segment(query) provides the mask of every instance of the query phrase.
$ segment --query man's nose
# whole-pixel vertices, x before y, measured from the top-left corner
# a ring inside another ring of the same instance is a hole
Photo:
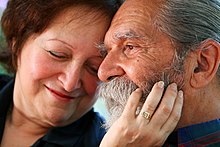
[[[114,53],[108,53],[108,54],[103,61],[100,66],[98,72],[98,76],[100,80],[105,82],[109,81],[114,78],[116,77],[123,76],[125,73],[124,69],[122,68],[120,60],[118,55]]]
[[[61,81],[63,87],[67,92],[71,92],[76,89],[80,88],[82,86],[81,75],[81,71],[80,67],[74,66],[73,64],[73,67],[67,67],[64,71],[59,77],[58,79]]]

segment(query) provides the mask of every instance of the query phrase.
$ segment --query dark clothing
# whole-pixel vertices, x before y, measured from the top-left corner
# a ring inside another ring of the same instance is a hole
[[[12,78],[10,76],[6,75],[1,75],[0,73],[0,91]]]
[[[67,126],[63,127],[59,127],[51,128],[46,135],[41,138],[36,142],[31,146],[33,147],[98,147],[106,131],[103,127],[102,129],[102,124],[104,123],[104,119],[97,113],[93,111],[93,109],[81,118],[75,122]],[[4,85],[6,86],[2,86],[0,88],[0,140],[2,140],[6,118],[7,113],[13,100],[13,95],[14,81],[11,77],[11,79],[2,78],[1,74],[0,76],[0,80],[1,85],[3,85],[2,82],[3,81],[8,84]]]

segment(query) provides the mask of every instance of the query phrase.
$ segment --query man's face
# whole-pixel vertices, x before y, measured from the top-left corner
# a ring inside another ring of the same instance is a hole
[[[136,2],[135,0],[127,0],[121,7],[115,16],[109,29],[105,37],[104,43],[108,54],[102,63],[99,69],[98,75],[101,80],[107,82],[100,85],[100,89],[99,94],[106,99],[112,118],[109,119],[114,122],[121,113],[128,97],[132,91],[138,87],[140,87],[144,92],[143,98],[146,98],[154,83],[160,80],[164,80],[166,84],[176,81],[179,86],[182,86],[183,80],[183,76],[181,71],[175,69],[174,67],[179,64],[175,57],[176,53],[173,45],[169,37],[165,34],[159,31],[154,23],[158,10],[159,3],[154,1],[148,3],[141,1]]]

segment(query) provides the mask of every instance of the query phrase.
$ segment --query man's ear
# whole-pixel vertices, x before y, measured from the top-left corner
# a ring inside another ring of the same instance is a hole
[[[196,62],[197,62],[194,67],[194,72],[193,70],[192,76],[190,80],[191,86],[195,87],[193,88],[198,88],[203,87],[209,83],[214,77],[215,76],[219,66],[220,58],[220,44],[214,40],[210,39],[203,41],[200,45],[196,50]]]

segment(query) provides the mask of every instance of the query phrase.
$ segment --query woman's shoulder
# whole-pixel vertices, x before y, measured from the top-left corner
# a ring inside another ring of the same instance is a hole
[[[103,126],[105,122],[105,120],[98,112],[94,112],[93,110],[89,112],[92,117],[88,118],[87,124],[88,126],[85,132],[83,139],[87,141],[85,142],[81,142],[84,143],[79,145],[81,146],[88,146],[95,147],[99,146],[100,143],[106,132],[106,130]]]
[[[5,74],[0,74],[0,91],[13,77]]]

